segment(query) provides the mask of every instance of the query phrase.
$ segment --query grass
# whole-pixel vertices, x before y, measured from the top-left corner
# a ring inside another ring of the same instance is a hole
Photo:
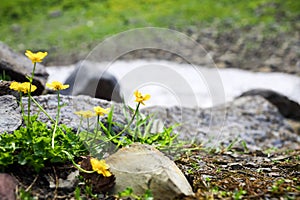
[[[47,50],[51,55],[44,61],[49,62],[72,60],[71,58],[75,56],[84,56],[94,47],[105,38],[126,30],[137,28],[152,26],[169,28],[184,31],[192,27],[202,28],[215,26],[218,30],[223,31],[229,28],[234,28],[263,25],[267,30],[271,30],[276,32],[285,31],[291,31],[299,16],[300,4],[298,1],[290,0],[283,1],[279,0],[254,0],[249,2],[245,1],[222,0],[218,1],[204,0],[188,0],[190,1],[179,0],[175,2],[171,0],[150,0],[152,1],[141,0],[137,1],[131,0],[124,1],[120,0],[108,0],[104,1],[88,0],[84,1],[80,0],[75,1],[67,0],[46,0],[42,1],[26,0],[17,0],[13,1],[1,1],[0,6],[0,30],[1,40],[19,52],[23,52],[27,49],[40,50]]]

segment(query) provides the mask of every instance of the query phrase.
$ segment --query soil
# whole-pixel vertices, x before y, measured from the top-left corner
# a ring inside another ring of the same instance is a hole
[[[187,176],[191,183],[196,194],[196,198],[186,198],[186,200],[199,199],[286,199],[296,199],[300,198],[300,150],[278,151],[272,153],[268,153],[260,151],[250,152],[243,152],[237,149],[232,150],[216,152],[197,151],[190,155],[183,156],[176,162],[179,167]]]
[[[212,151],[200,147],[199,150],[183,154],[179,158],[174,161],[185,175],[190,183],[195,193],[195,197],[186,197],[185,200],[208,199],[300,199],[300,149],[296,150],[280,150],[258,151],[248,152],[240,149],[236,149]],[[77,180],[75,184],[70,188],[66,187],[60,188],[57,183],[61,179],[65,180],[70,173],[76,170],[71,163],[56,165],[48,165],[39,173],[34,172],[32,169],[25,166],[11,166],[7,172],[14,176],[17,180],[19,187],[18,189],[29,190],[31,194],[39,199],[75,199],[75,187],[81,190],[82,194],[85,190],[86,196],[80,196],[84,199],[104,199],[108,200],[117,199],[122,199],[114,196],[99,194],[95,198],[87,193],[86,185],[82,178]],[[50,189],[49,185],[51,180],[54,184]]]

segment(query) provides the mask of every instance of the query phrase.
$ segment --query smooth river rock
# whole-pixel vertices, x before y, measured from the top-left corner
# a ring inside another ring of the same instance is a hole
[[[124,190],[129,187],[133,189],[134,193],[138,195],[143,195],[146,190],[150,190],[153,194],[154,199],[161,200],[171,200],[177,198],[181,198],[185,196],[193,196],[194,194],[190,185],[186,178],[173,161],[172,161],[162,153],[150,145],[144,145],[136,143],[121,149],[117,152],[106,159],[107,164],[110,166],[110,170],[116,177],[116,184],[114,187],[112,192],[115,194]]]
[[[102,66],[97,64],[90,61],[81,61],[76,64],[76,68],[70,75],[65,82],[65,84],[69,84],[71,86],[67,89],[60,92],[63,94],[66,95],[89,95],[89,96],[107,100],[112,100],[116,102],[122,102],[122,99],[120,95],[120,87],[116,78],[110,73],[104,70]]]
[[[283,95],[277,92],[271,90],[265,89],[254,89],[243,93],[240,95],[241,97],[246,96],[254,96],[258,95],[261,96],[270,102],[277,107],[279,111],[284,117],[299,121],[300,121],[300,107],[299,103],[294,101]]]

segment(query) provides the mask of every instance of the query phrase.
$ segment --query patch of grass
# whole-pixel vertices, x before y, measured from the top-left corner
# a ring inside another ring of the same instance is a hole
[[[34,1],[14,0],[16,1],[0,1],[0,34],[3,41],[19,52],[24,52],[26,48],[37,50],[46,50],[50,52],[50,56],[45,61],[59,60],[69,56],[81,54],[83,56],[87,54],[93,47],[105,38],[117,33],[131,29],[152,26],[169,28],[184,31],[191,27],[201,28],[214,26],[221,31],[238,27],[253,26],[264,25],[268,31],[274,33],[293,30],[299,16],[300,5],[299,1],[289,0],[284,1],[278,0],[231,1],[227,0],[214,1],[206,0],[188,0],[190,1],[179,0],[175,2],[171,0],[153,0],[149,1],[143,0],[138,1],[130,0],[125,1],[119,0],[108,0],[104,1],[88,0],[84,1],[80,0],[75,1],[67,0],[60,1],[56,0]]]

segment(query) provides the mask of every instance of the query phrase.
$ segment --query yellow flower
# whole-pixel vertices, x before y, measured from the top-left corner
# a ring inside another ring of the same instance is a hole
[[[23,91],[22,92],[26,94],[26,92],[27,94],[30,88],[30,83],[28,82],[23,82],[22,84],[21,82],[21,87],[23,87]],[[31,85],[31,92],[34,92],[37,88],[35,85]]]
[[[75,114],[81,117],[88,118],[90,118],[94,116],[95,115],[92,111],[88,110],[89,111],[79,111],[75,112]]]
[[[21,92],[23,91],[23,87],[22,87],[21,83],[15,82],[13,82],[11,83],[9,88],[16,91]]]
[[[145,101],[149,100],[151,96],[149,94],[143,95],[137,90],[134,92],[134,94],[136,98],[136,100],[135,101],[144,105],[145,105],[144,102]]]
[[[106,164],[105,160],[99,160],[95,158],[92,158],[91,157],[90,162],[92,166],[93,171],[95,171],[99,174],[101,174],[105,177],[110,177],[112,175],[110,171],[109,170],[109,166],[110,165]]]
[[[10,89],[20,92],[22,92],[26,94],[27,93],[28,93],[30,87],[30,83],[28,82],[20,83],[16,82],[12,82],[10,86]],[[31,92],[33,92],[38,88],[35,85],[31,85]]]
[[[107,108],[105,109],[99,106],[95,107],[94,108],[94,112],[95,110],[96,115],[101,116],[105,115],[103,114],[108,114],[108,113],[110,109],[111,108]]]
[[[31,63],[42,62],[42,60],[46,57],[48,53],[46,52],[41,52],[33,53],[29,50],[26,50],[26,51],[25,55],[33,62]]]
[[[46,86],[51,89],[54,90],[58,91],[59,90],[63,90],[69,88],[69,85],[68,84],[64,85],[60,82],[58,81],[54,81],[51,83],[46,83]]]

